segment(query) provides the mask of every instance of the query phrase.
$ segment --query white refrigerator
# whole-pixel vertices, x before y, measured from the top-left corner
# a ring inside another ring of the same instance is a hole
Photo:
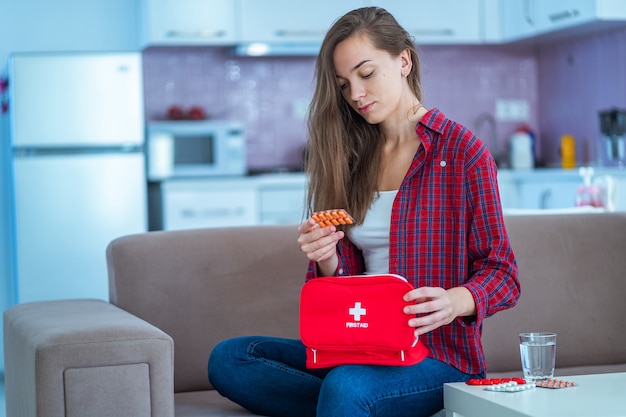
[[[9,63],[9,141],[4,141],[6,161],[2,161],[3,172],[9,179],[10,205],[5,227],[10,248],[5,255],[10,266],[7,285],[14,303],[69,298],[96,298],[108,300],[108,286],[105,251],[109,242],[119,236],[147,231],[147,205],[144,154],[144,125],[142,63],[140,52],[113,53],[21,53],[10,55]]]

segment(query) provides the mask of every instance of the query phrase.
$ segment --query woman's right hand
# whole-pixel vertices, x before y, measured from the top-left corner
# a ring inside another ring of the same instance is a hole
[[[321,227],[310,217],[298,227],[299,236],[297,241],[303,253],[305,253],[308,259],[317,262],[320,270],[325,276],[333,275],[338,265],[338,258],[336,250],[337,242],[344,237],[344,232],[337,230],[335,226]]]

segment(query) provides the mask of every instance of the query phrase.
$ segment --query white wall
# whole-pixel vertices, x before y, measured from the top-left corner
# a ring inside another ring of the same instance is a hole
[[[140,37],[139,0],[0,0],[0,75],[6,76],[6,65],[9,54],[13,52],[138,50],[140,46]],[[9,279],[10,272],[4,258],[10,251],[10,243],[7,238],[8,234],[4,222],[0,221],[0,312],[4,310],[13,303],[13,286]],[[0,220],[7,217],[7,208],[9,204],[9,192],[6,179],[6,167],[8,156],[0,147]],[[4,368],[2,345],[2,335],[0,332],[0,373]],[[6,143],[6,134],[0,128],[0,143]],[[6,125],[7,117],[2,117],[0,124]]]

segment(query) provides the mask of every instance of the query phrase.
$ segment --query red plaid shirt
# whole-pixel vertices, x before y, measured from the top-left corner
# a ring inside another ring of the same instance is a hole
[[[486,373],[485,359],[480,340],[483,319],[497,312],[515,306],[520,294],[516,262],[504,224],[497,183],[497,169],[494,161],[484,144],[468,129],[448,119],[438,109],[431,109],[416,126],[416,132],[422,143],[417,152],[395,199],[391,216],[389,260],[389,272],[404,276],[416,287],[425,286],[449,288],[465,286],[475,298],[477,316],[460,318],[423,336],[421,340],[429,347],[432,357],[449,364],[468,374]],[[346,237],[338,245],[339,265],[337,275],[356,275],[364,272],[363,256],[359,249]],[[316,263],[310,262],[307,279],[315,278],[317,273]]]

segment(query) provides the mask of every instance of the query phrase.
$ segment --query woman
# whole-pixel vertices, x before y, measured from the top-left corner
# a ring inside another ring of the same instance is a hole
[[[466,128],[446,118],[440,111],[423,107],[418,57],[410,36],[385,9],[372,7],[355,10],[338,19],[326,35],[316,63],[317,82],[309,116],[310,141],[307,168],[310,179],[308,198],[310,211],[344,208],[355,218],[356,224],[339,231],[335,226],[322,228],[309,218],[299,228],[298,243],[310,261],[306,279],[322,276],[392,273],[406,277],[415,287],[404,299],[415,303],[405,309],[407,321],[430,351],[429,357],[416,365],[403,367],[350,365],[314,371],[305,368],[305,349],[300,341],[265,337],[246,337],[223,342],[214,351],[209,362],[209,379],[219,392],[256,413],[274,416],[377,416],[412,417],[432,415],[443,407],[443,383],[485,376],[485,362],[480,340],[483,319],[499,311],[514,306],[519,296],[516,262],[505,230],[497,188],[495,163],[484,144]]]

